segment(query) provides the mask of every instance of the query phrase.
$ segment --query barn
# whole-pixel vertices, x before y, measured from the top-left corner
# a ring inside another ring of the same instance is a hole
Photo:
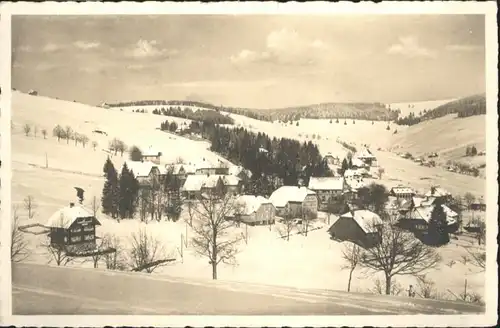
[[[410,187],[404,186],[398,185],[400,186],[392,187],[390,191],[390,195],[395,197],[398,199],[407,199],[409,200],[413,198],[416,194],[416,192]]]
[[[288,215],[299,216],[305,211],[309,211],[315,217],[317,217],[318,205],[318,200],[315,192],[305,187],[291,186],[283,186],[273,192],[269,198],[269,199],[275,207],[278,216],[283,216]]]
[[[316,193],[318,200],[318,206],[319,210],[326,210],[330,198],[337,197],[341,195],[349,189],[343,177],[310,177],[308,188]]]
[[[49,235],[51,245],[73,246],[74,245],[95,244],[96,234],[96,226],[101,224],[93,214],[91,211],[81,206],[70,203],[69,205],[55,212],[49,219],[45,226],[51,230]]]
[[[232,214],[232,218],[238,221],[243,222],[249,225],[256,225],[273,224],[275,221],[275,208],[271,201],[261,196],[247,195],[242,195],[237,198],[235,202],[235,209]]]
[[[421,233],[425,233],[428,229],[428,225],[431,218],[432,211],[436,205],[421,205],[421,206],[412,208],[409,212],[401,215],[398,222],[400,227],[407,229],[413,232]],[[458,226],[459,216],[456,212],[452,210],[446,205],[441,205],[445,213],[449,231],[452,232],[456,230]]]
[[[382,220],[377,214],[367,210],[354,210],[346,213],[340,216],[334,224],[330,227],[328,231],[333,239],[344,241],[349,241],[365,248],[373,247],[381,241],[381,234],[380,230],[382,226]]]

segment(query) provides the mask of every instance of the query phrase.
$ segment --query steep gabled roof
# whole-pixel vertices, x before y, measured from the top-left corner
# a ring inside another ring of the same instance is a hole
[[[93,218],[96,225],[100,225],[100,222],[96,219],[91,211],[87,209],[80,205],[76,204],[72,206],[67,206],[60,209],[55,212],[49,219],[45,227],[56,228],[62,228],[67,229],[79,218]]]
[[[272,204],[270,200],[265,198],[261,196],[247,195],[242,195],[237,197],[235,202],[237,208],[240,207],[239,209],[243,215],[250,215],[254,213],[259,209],[261,205],[266,204]]]
[[[153,168],[154,167],[158,167],[157,165],[151,162],[147,161],[142,162],[132,161],[126,161],[126,164],[129,170],[132,170],[134,175],[136,178],[141,177],[147,177],[150,173]]]
[[[353,219],[358,225],[365,233],[375,232],[375,226],[383,223],[380,217],[376,213],[366,210],[355,210],[353,216],[353,212],[347,212],[339,217],[342,218]]]
[[[273,192],[269,198],[275,207],[284,207],[289,202],[303,202],[308,195],[315,195],[315,192],[305,187],[289,186],[283,186]]]
[[[343,190],[344,186],[344,178],[342,177],[310,177],[308,188],[312,190]]]

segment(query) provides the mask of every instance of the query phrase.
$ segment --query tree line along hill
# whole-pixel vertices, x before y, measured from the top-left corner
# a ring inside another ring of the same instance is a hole
[[[208,103],[196,101],[180,101],[174,100],[170,101],[162,100],[147,100],[143,101],[138,101],[122,102],[105,105],[110,108],[133,106],[169,106],[164,110],[181,110],[180,106],[186,107],[183,110],[193,107],[220,112],[225,112],[244,116],[263,121],[289,121],[298,120],[302,118],[315,119],[333,119],[337,118],[346,119],[355,119],[383,121],[392,121],[398,118],[399,111],[388,108],[383,103],[324,103],[304,106],[280,108],[276,109],[257,109],[222,106],[218,106]]]
[[[425,110],[418,115],[412,112],[408,116],[399,118],[396,120],[396,124],[401,125],[414,125],[424,121],[438,118],[450,114],[457,114],[457,117],[462,118],[477,115],[482,115],[486,114],[486,94],[478,94],[446,103],[430,110]]]

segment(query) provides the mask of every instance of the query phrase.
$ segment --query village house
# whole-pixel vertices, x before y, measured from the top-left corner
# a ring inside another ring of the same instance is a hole
[[[80,205],[75,205],[74,203],[70,203],[69,205],[55,212],[49,219],[46,225],[50,230],[49,236],[51,245],[66,246],[94,245],[96,237],[96,226],[101,224],[93,214],[92,212]]]
[[[245,223],[249,225],[261,225],[274,224],[275,220],[275,214],[276,210],[271,201],[261,196],[247,195],[243,195],[236,198],[235,203],[235,207],[229,215],[229,218],[239,222]]]
[[[407,199],[409,200],[413,198],[416,194],[416,192],[410,187],[403,186],[399,185],[401,186],[393,187],[391,188],[389,193],[390,195],[395,197],[398,199]]]
[[[343,177],[310,177],[308,188],[316,193],[318,200],[318,209],[322,211],[326,210],[329,202],[330,198],[340,196],[349,189]]]
[[[354,210],[341,215],[329,229],[328,231],[333,239],[341,241],[350,241],[362,247],[367,248],[377,245],[381,240],[381,234],[382,220],[377,214],[367,210]]]
[[[160,183],[164,175],[162,174],[166,174],[166,168],[162,168],[162,172],[160,172],[160,168],[154,163],[148,161],[140,162],[130,161],[126,161],[126,164],[129,170],[133,173],[134,177],[138,180],[140,187],[149,187],[154,184]]]
[[[195,174],[196,170],[197,169],[193,166],[195,165],[185,164],[167,164],[166,166],[168,171],[169,169],[172,174],[172,175],[176,177],[180,180],[181,186],[183,185],[186,180],[188,175],[190,175]]]
[[[432,211],[436,205],[422,205],[414,207],[405,213],[401,213],[398,220],[398,225],[402,228],[409,230],[415,233],[421,234],[425,234],[428,230],[428,225],[431,218]],[[451,232],[455,231],[458,227],[459,215],[447,206],[443,204],[442,206],[443,210],[446,215],[446,219],[449,231]]]
[[[241,189],[241,182],[239,178],[231,175],[212,175],[208,174],[206,175],[197,174],[193,175],[188,175],[186,180],[181,188],[181,192],[184,198],[190,200],[196,199],[206,193],[212,193],[218,191],[227,195],[228,194],[236,195],[240,193]]]
[[[366,162],[361,159],[357,157],[355,157],[351,159],[352,164],[352,168],[357,169],[363,169],[371,167]]]
[[[155,149],[151,146],[150,146],[143,150],[142,151],[142,161],[148,161],[158,165],[160,164],[160,159],[162,155],[162,153]]]
[[[368,148],[364,148],[355,156],[369,166],[377,166],[377,160],[376,158]]]
[[[327,153],[323,158],[327,164],[335,165],[336,166],[341,164],[341,161],[339,157],[337,156],[335,156],[331,153]]]
[[[432,186],[428,192],[424,195],[428,198],[432,197],[436,199],[436,200],[440,200],[441,202],[445,203],[450,200],[452,196],[450,192],[444,189],[439,186]]]
[[[305,187],[291,186],[282,186],[273,192],[269,198],[269,199],[275,207],[277,215],[282,217],[287,215],[298,216],[305,212],[309,212],[312,216],[317,217],[318,205],[318,200],[315,192]]]

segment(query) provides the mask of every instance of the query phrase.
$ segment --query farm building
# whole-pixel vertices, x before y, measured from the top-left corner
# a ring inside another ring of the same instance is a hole
[[[75,205],[74,203],[70,203],[69,206],[63,208],[55,212],[49,219],[45,226],[51,230],[49,235],[51,245],[72,246],[72,245],[95,244],[95,237],[96,239],[95,229],[97,225],[101,225],[92,212],[79,205]]]
[[[318,200],[318,210],[326,210],[328,202],[331,197],[336,197],[341,195],[349,189],[343,177],[310,177],[308,188],[316,193]]]
[[[160,182],[162,177],[162,173],[159,168],[156,164],[148,161],[140,162],[130,161],[126,161],[126,164],[129,170],[131,170],[134,176],[138,181],[141,187],[151,186],[151,184]],[[162,172],[166,174],[166,170],[162,169],[165,172]]]
[[[245,223],[251,225],[256,225],[273,224],[275,220],[275,208],[271,201],[261,196],[247,195],[243,195],[236,198],[236,203],[235,208],[230,215],[234,220]]]
[[[327,153],[324,157],[324,161],[325,160],[327,164],[336,165],[340,165],[341,163],[340,157],[339,156],[335,156],[331,153]]]
[[[436,199],[438,199],[444,202],[448,201],[452,196],[450,192],[438,186],[432,186],[429,191],[424,195],[429,198],[432,197]]]
[[[226,175],[206,175],[196,174],[194,175],[189,175],[181,189],[183,196],[187,199],[195,199],[205,193],[209,193],[218,191],[226,194],[230,193],[234,195],[239,194],[241,187],[240,179],[234,176]]]
[[[399,218],[399,225],[403,228],[407,229],[413,232],[426,232],[428,229],[428,224],[431,218],[431,215],[435,205],[426,205],[424,206],[415,207],[406,213],[402,214]],[[447,218],[447,223],[450,231],[454,231],[457,227],[459,218],[458,214],[445,205],[441,205]]]
[[[328,231],[333,239],[344,241],[349,241],[359,245],[365,248],[368,248],[376,245],[381,239],[380,229],[382,225],[382,220],[377,214],[367,210],[356,210],[354,211],[348,212],[340,216],[336,222],[330,227]]]
[[[160,159],[162,155],[163,154],[156,149],[155,149],[151,146],[148,147],[142,151],[142,160],[145,161],[149,161],[154,163],[155,164],[159,165],[160,163]]]
[[[355,156],[369,166],[377,166],[377,160],[376,158],[368,148],[364,148]]]
[[[297,216],[306,211],[310,211],[316,218],[318,209],[318,200],[315,192],[305,187],[291,186],[283,186],[273,192],[269,198],[269,199],[275,207],[278,216],[290,215]]]
[[[415,192],[412,188],[404,186],[398,186],[396,187],[392,187],[390,191],[390,195],[395,197],[398,199],[406,199],[410,200],[414,197],[416,193]]]

